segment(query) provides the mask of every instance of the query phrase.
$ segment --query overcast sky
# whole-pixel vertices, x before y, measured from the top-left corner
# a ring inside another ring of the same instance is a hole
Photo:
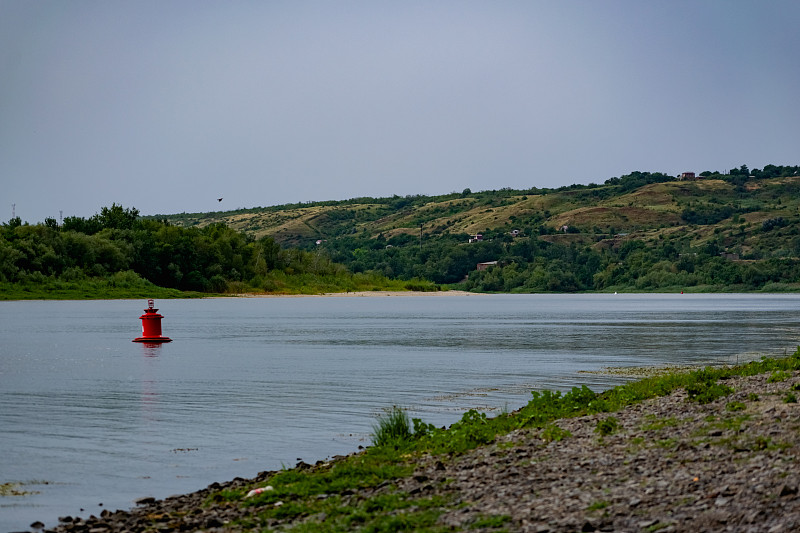
[[[11,219],[13,203],[22,221],[41,222],[47,217],[90,216],[115,202],[151,215],[222,210],[297,202],[489,189],[543,187],[595,183],[636,170],[671,173],[800,163],[800,4],[797,0],[437,1],[60,1],[0,0],[0,221]]]

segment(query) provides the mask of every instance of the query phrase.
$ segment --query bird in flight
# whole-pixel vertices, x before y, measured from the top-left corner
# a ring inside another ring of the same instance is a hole
[[[219,198],[217,199],[219,203],[220,202],[224,199],[222,198]]]

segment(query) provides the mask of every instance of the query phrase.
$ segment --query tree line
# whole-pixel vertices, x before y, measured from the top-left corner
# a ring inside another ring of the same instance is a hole
[[[38,284],[55,280],[79,283],[94,278],[111,278],[131,283],[140,278],[158,286],[186,291],[215,292],[282,291],[289,288],[302,293],[304,285],[312,292],[382,288],[389,282],[384,277],[367,274],[353,276],[344,266],[333,263],[326,253],[283,248],[268,236],[255,239],[219,223],[200,228],[181,228],[162,221],[141,219],[138,210],[113,204],[91,218],[67,217],[60,227],[53,218],[36,225],[22,224],[18,217],[0,226],[0,282],[12,284]]]

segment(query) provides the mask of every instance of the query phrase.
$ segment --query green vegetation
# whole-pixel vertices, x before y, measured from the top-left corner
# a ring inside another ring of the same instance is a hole
[[[675,427],[680,425],[681,421],[677,419],[672,417],[664,418],[657,418],[653,415],[647,417],[649,419],[648,423],[643,425],[642,429],[646,431],[659,430],[670,427]]]
[[[542,430],[539,437],[545,442],[558,442],[572,436],[571,432],[560,427],[552,423],[548,423]]]
[[[325,250],[332,260],[355,272],[376,271],[396,280],[424,279],[437,284],[453,284],[466,290],[491,292],[660,291],[800,291],[800,166],[770,166],[751,170],[744,165],[726,172],[701,172],[702,179],[681,181],[662,173],[636,172],[606,180],[603,185],[575,185],[554,189],[472,191],[429,197],[360,198],[346,201],[297,204],[222,213],[168,215],[170,222],[196,228],[222,222],[256,237],[268,235],[280,243],[309,251]],[[478,272],[476,264],[497,261],[495,265]],[[467,242],[479,233],[483,240]]]
[[[778,359],[764,359],[736,367],[708,368],[687,372],[675,372],[628,383],[601,393],[595,393],[585,387],[576,387],[564,394],[548,391],[534,391],[528,405],[512,413],[505,413],[493,418],[471,410],[448,429],[436,428],[417,419],[413,420],[413,432],[403,410],[395,406],[379,418],[375,430],[375,444],[358,454],[314,467],[281,471],[267,481],[273,489],[248,498],[245,489],[213,493],[208,502],[252,507],[258,511],[240,525],[247,530],[259,530],[274,526],[274,520],[304,516],[293,531],[348,531],[356,528],[367,531],[391,531],[399,529],[426,531],[445,531],[445,527],[437,526],[436,517],[456,504],[442,497],[426,498],[423,493],[409,494],[401,491],[393,484],[398,478],[412,475],[416,459],[429,456],[443,460],[494,440],[499,436],[522,427],[531,428],[541,436],[554,434],[555,421],[561,418],[604,412],[612,412],[656,396],[667,395],[680,388],[702,391],[692,401],[707,401],[707,392],[713,388],[715,397],[720,390],[711,386],[730,377],[800,370],[800,346],[793,355]],[[706,442],[752,451],[778,449],[786,445],[761,436],[751,438],[742,429],[750,416],[737,414],[720,418],[711,416],[699,438]],[[477,528],[499,528],[510,520],[505,515],[481,517],[471,526]],[[619,429],[619,420],[607,415],[598,424],[598,433],[609,436]],[[678,441],[668,438],[654,440],[651,445],[672,449]],[[349,498],[355,489],[378,488],[365,498]],[[662,421],[653,420],[652,430],[679,424],[675,419]],[[599,501],[589,506],[589,510],[602,511],[607,503]],[[736,402],[728,402],[727,406],[736,405],[731,411],[740,411]],[[634,444],[638,447],[646,443],[641,439]],[[726,431],[732,437],[718,438]]]
[[[787,380],[792,376],[790,374],[782,370],[778,370],[773,372],[768,379],[768,383],[781,382]]]
[[[397,406],[394,406],[386,411],[384,416],[379,416],[377,424],[373,426],[373,445],[378,446],[383,446],[399,444],[410,439],[412,433],[408,417],[405,411]]]
[[[746,409],[746,405],[742,402],[734,401],[732,402],[728,402],[726,405],[726,409],[729,411],[742,411]]]
[[[282,248],[270,237],[253,238],[219,223],[199,228],[180,228],[163,221],[140,219],[137,210],[114,205],[89,219],[67,217],[60,228],[51,218],[42,225],[24,225],[18,218],[0,227],[0,299],[189,297],[207,294],[263,292],[287,294],[305,294],[373,290],[436,290],[435,284],[422,280],[391,281],[381,274],[373,272],[350,273],[345,267],[333,263],[326,253]]]
[[[615,433],[619,430],[620,426],[619,420],[616,417],[610,416],[603,419],[598,420],[595,432],[599,433],[602,436],[606,436],[611,435]]]
[[[52,282],[70,283],[52,294],[93,294],[95,289],[71,288],[99,283],[117,273],[131,271],[157,287],[205,293],[233,292],[310,293],[373,290],[435,290],[444,285],[477,292],[795,291],[800,290],[800,166],[769,166],[753,170],[744,165],[725,172],[701,171],[702,179],[682,181],[662,173],[638,171],[597,184],[540,189],[453,192],[447,195],[370,198],[288,205],[223,212],[140,217],[137,210],[114,205],[87,219],[67,216],[60,227],[53,218],[32,226],[15,217],[0,228],[0,282],[4,291],[35,297],[50,297],[50,290],[36,289]],[[103,297],[125,296],[127,291],[110,284],[100,289]]]

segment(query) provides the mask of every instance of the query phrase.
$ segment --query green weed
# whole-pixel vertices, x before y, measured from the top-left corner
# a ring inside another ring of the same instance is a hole
[[[606,436],[611,435],[618,431],[620,427],[619,421],[616,417],[610,416],[602,420],[598,420],[596,425],[595,432],[600,434],[602,436]]]
[[[540,437],[543,441],[548,442],[558,442],[564,439],[572,436],[571,432],[560,427],[554,424],[547,424],[542,431]]]
[[[646,431],[663,429],[669,427],[676,427],[681,424],[681,421],[674,417],[660,418],[655,415],[647,415],[648,422],[642,425],[642,430]]]
[[[782,382],[790,378],[791,374],[783,370],[775,370],[770,376],[767,380],[768,383]]]
[[[734,401],[726,403],[726,410],[731,411],[741,411],[746,409],[746,405],[742,402]]]
[[[470,525],[470,529],[495,528],[500,528],[511,520],[510,515],[489,515],[487,516],[482,516],[477,519]]]
[[[599,510],[607,508],[610,504],[608,501],[599,501],[592,503],[587,509],[587,510],[592,511]]]
[[[411,440],[412,433],[407,413],[397,405],[385,410],[384,415],[378,417],[377,423],[373,425],[373,432],[372,441],[374,446],[401,445]]]

